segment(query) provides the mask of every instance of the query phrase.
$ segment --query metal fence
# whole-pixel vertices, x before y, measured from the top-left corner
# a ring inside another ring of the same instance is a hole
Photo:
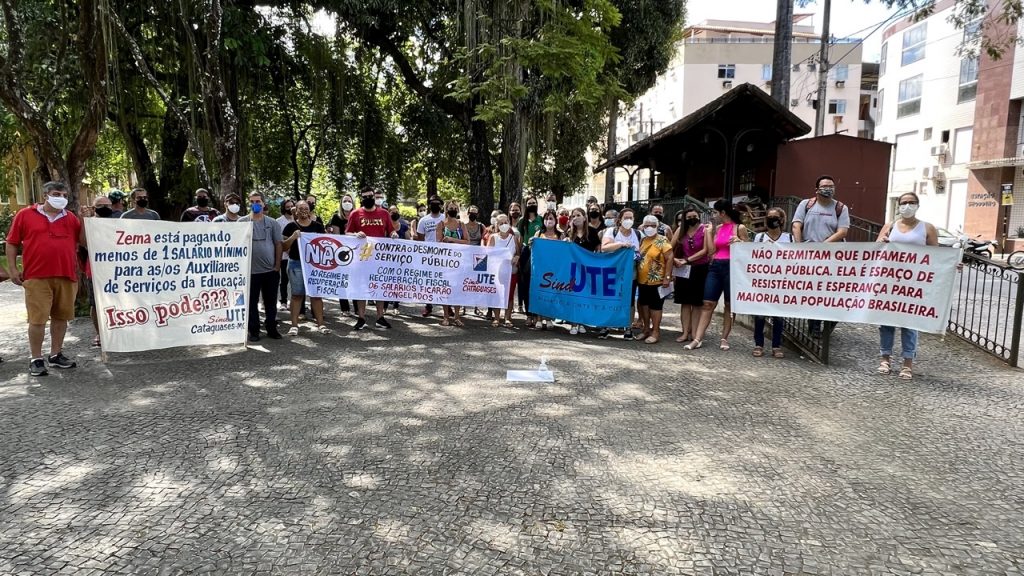
[[[951,308],[948,330],[959,337],[1015,367],[1019,366],[1021,338],[1024,327],[1024,273],[1012,269],[1001,263],[966,253]]]

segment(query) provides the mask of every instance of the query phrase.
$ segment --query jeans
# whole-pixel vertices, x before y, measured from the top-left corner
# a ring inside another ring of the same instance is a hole
[[[918,338],[918,331],[906,328],[901,328],[901,345],[903,358],[912,360],[916,358],[916,353]],[[891,326],[879,326],[880,342],[880,354],[883,356],[891,356],[893,350],[896,328]]]
[[[258,335],[260,326],[258,305],[260,297],[262,296],[265,312],[265,326],[268,334],[277,330],[277,301],[276,296],[279,288],[280,274],[277,270],[263,273],[254,274],[250,275],[248,330],[250,334]]]
[[[771,348],[780,348],[782,344],[782,336],[785,324],[785,319],[778,317],[772,317],[772,329]],[[764,331],[767,319],[763,316],[754,316],[754,336],[755,346],[760,347],[764,347]]]

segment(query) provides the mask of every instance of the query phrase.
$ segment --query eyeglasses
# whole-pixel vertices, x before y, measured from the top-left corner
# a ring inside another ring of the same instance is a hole
[[[899,202],[899,206],[905,206],[909,205],[916,206],[918,205],[918,202],[914,201],[906,201],[904,202]]]

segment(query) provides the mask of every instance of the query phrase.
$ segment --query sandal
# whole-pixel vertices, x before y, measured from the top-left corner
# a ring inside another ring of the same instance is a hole
[[[701,348],[704,343],[700,340],[694,340],[682,348],[686,350],[695,350]]]
[[[730,346],[728,340],[726,339],[721,339],[720,344],[720,348],[721,350],[726,351],[730,350]]]
[[[881,360],[878,369],[877,367],[877,372],[882,375],[889,375],[891,372],[891,362],[888,360]]]
[[[512,321],[508,320],[510,321],[505,321],[504,326],[504,327],[509,329],[513,329],[516,327],[515,326]]]
[[[771,354],[773,358],[784,358],[785,356],[784,352],[780,349],[772,349]]]
[[[462,322],[460,318],[456,318],[453,320],[453,324],[458,327],[464,327],[464,323]]]
[[[652,336],[650,336],[646,338],[645,337],[644,342],[647,344],[655,344],[659,342],[659,339]]]
[[[287,332],[288,337],[289,336],[298,336],[299,334],[299,328],[294,326]]]
[[[332,333],[331,329],[330,329],[324,325],[321,325],[317,327],[317,329],[321,335],[328,335]]]
[[[674,340],[678,343],[683,343],[692,340],[692,339],[693,338],[688,335],[682,335],[678,337]]]
[[[98,348],[102,346],[101,345],[100,337],[96,335],[92,341],[92,347]]]
[[[501,324],[502,323],[498,320],[494,320],[491,322],[491,326],[494,328],[498,328]]]
[[[899,371],[898,378],[902,380],[912,380],[913,376],[911,367],[907,366],[903,366]]]
[[[753,349],[753,356],[756,357],[763,357],[764,355],[764,351],[763,347],[759,346],[758,346]]]
[[[441,325],[446,327],[451,325],[449,319],[446,318],[442,320]]]

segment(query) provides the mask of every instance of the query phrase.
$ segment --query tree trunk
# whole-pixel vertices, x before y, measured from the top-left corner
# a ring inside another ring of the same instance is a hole
[[[506,206],[513,201],[517,202],[521,201],[524,187],[524,178],[528,148],[527,143],[527,127],[529,123],[526,112],[521,105],[516,104],[514,111],[506,121],[502,132],[502,177],[500,195],[500,206]]]
[[[426,187],[427,197],[428,200],[438,194],[438,176],[436,164],[434,162],[430,162],[427,167]]]
[[[165,208],[165,214],[176,219],[181,215],[177,208],[185,209],[180,204],[176,206],[173,201],[176,196],[176,190],[182,192],[181,197],[189,198],[191,191],[181,189],[183,185],[182,176],[184,169],[184,160],[189,147],[189,138],[185,128],[181,125],[179,117],[172,111],[166,111],[161,134],[160,165],[158,194],[162,195]],[[204,186],[209,186],[207,182],[200,182]]]
[[[481,120],[471,120],[467,151],[470,187],[470,201],[477,206],[482,214],[490,215],[495,205],[492,161],[489,148],[489,141],[487,125]]]
[[[619,103],[617,99],[613,99],[608,110],[607,160],[610,160],[615,157],[617,150],[617,127]],[[605,184],[604,203],[609,204],[614,202],[615,185],[615,166],[610,166],[605,171]]]
[[[790,95],[790,71],[792,56],[793,11],[793,0],[778,0],[777,9],[774,42],[774,48],[771,83],[771,96],[783,106],[789,107]]]

